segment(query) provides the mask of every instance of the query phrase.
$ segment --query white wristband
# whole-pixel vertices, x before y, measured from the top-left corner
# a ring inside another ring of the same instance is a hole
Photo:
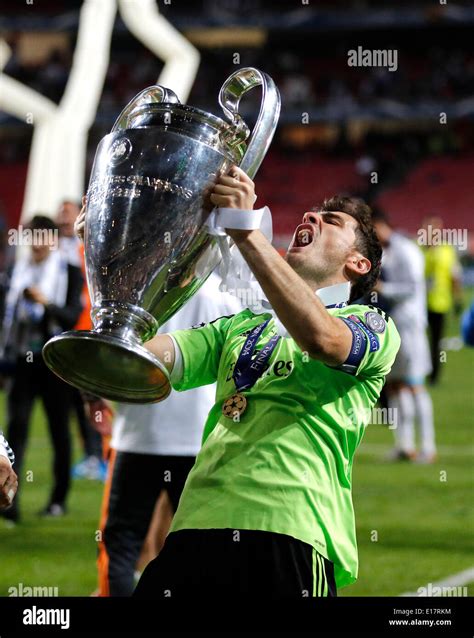
[[[174,345],[175,353],[174,362],[172,370],[170,374],[170,380],[172,384],[177,383],[182,380],[183,374],[183,357],[181,349],[175,338],[169,332],[168,335],[172,340]]]
[[[224,236],[227,234],[225,229],[254,230],[261,227],[263,217],[268,208],[266,205],[265,207],[255,210],[246,210],[231,208],[215,208],[211,213],[206,221],[207,230],[209,234],[217,236]]]

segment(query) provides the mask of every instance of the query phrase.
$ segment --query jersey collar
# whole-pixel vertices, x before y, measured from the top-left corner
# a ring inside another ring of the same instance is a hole
[[[350,282],[344,282],[342,283],[336,284],[324,287],[316,290],[315,293],[319,298],[326,308],[341,307],[347,304],[350,296],[350,290],[351,286]],[[264,298],[261,302],[263,307],[269,310],[273,310],[268,300]]]
[[[325,306],[327,308],[331,308],[344,305],[348,302],[350,295],[350,290],[351,286],[350,282],[345,282],[336,284],[318,289],[316,290],[316,294]]]
[[[336,284],[318,289],[315,292],[326,308],[342,307],[347,305],[350,295],[351,282],[343,282],[345,283]],[[264,309],[272,314],[274,322],[277,328],[278,334],[284,337],[288,337],[289,334],[285,327],[279,319],[270,304],[266,299],[262,299],[261,303]]]

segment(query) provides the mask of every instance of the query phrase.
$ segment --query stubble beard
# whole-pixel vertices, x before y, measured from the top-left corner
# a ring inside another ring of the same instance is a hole
[[[337,264],[331,260],[324,260],[320,257],[316,260],[313,256],[313,260],[303,259],[305,260],[293,259],[293,255],[287,253],[286,259],[289,264],[302,279],[314,290],[336,282],[338,279],[338,275],[340,268],[340,263]]]

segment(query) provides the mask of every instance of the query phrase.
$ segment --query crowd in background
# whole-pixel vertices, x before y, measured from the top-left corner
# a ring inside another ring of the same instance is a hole
[[[64,202],[52,221],[43,215],[31,216],[30,226],[59,232],[61,257],[54,264],[50,252],[33,251],[23,258],[21,274],[15,262],[15,248],[9,244],[6,216],[0,207],[0,313],[2,343],[1,370],[8,406],[4,430],[17,455],[16,468],[20,474],[28,439],[28,429],[34,398],[41,397],[45,408],[54,456],[51,497],[39,512],[44,516],[66,515],[71,476],[105,481],[107,459],[103,459],[101,434],[95,429],[80,395],[54,376],[41,361],[40,350],[45,341],[62,330],[89,327],[87,292],[84,287],[83,252],[73,233],[73,222],[80,209],[76,202]],[[320,46],[290,44],[273,52],[275,33],[264,48],[240,48],[240,65],[261,67],[273,76],[281,91],[285,113],[298,119],[302,110],[325,108],[329,112],[344,104],[349,111],[357,106],[373,106],[379,101],[409,103],[442,101],[447,104],[470,97],[474,83],[474,54],[452,43],[447,54],[445,44],[428,46],[422,53],[412,50],[400,57],[397,74],[384,69],[350,68],[347,64],[347,48],[328,39]],[[468,136],[459,134],[456,123],[441,133],[401,132],[390,139],[378,133],[367,134],[361,143],[353,147],[344,122],[339,124],[339,135],[327,155],[348,158],[364,186],[359,193],[373,202],[386,187],[401,180],[417,160],[431,154],[464,150]],[[430,383],[442,382],[440,355],[448,316],[453,313],[458,323],[462,306],[462,273],[454,246],[427,247],[423,252],[423,273],[417,283],[426,288],[423,310],[429,323],[430,349]],[[136,93],[156,81],[163,64],[128,36],[122,36],[112,45],[112,53],[95,125],[90,136],[89,160],[99,137],[108,132],[117,114]],[[13,52],[4,72],[56,102],[60,100],[69,77],[74,41],[68,50],[56,50],[40,65],[27,65],[16,55],[14,35],[8,40]],[[235,70],[230,49],[203,50],[202,61],[189,104],[218,113],[216,81],[223,80]],[[117,569],[115,584],[103,572],[108,568],[103,545],[99,549],[100,594],[130,592],[133,587],[133,572],[155,505],[156,495],[153,491],[140,518],[140,529],[136,532],[127,566]],[[23,131],[7,139],[0,149],[0,163],[27,162],[32,132],[25,124]],[[108,534],[109,552],[123,555],[123,517],[117,512],[101,524]],[[425,394],[420,410],[426,447],[425,462],[435,462],[434,431]],[[116,471],[135,472],[139,478],[140,464],[134,465],[135,447],[123,448]],[[79,424],[82,460],[72,468],[71,417]],[[272,148],[289,162],[301,150],[286,139],[278,139]],[[38,283],[47,263],[49,271],[63,283],[56,289],[48,279],[42,290]],[[2,514],[12,522],[20,522],[21,493],[13,507]],[[397,459],[416,460],[415,451],[401,447],[395,449]],[[28,352],[36,353],[36,365],[17,363]],[[159,504],[162,517],[172,517],[170,505]],[[120,423],[133,422],[133,414],[123,412]],[[390,219],[388,235],[397,230],[397,219]],[[151,458],[150,476],[157,472],[157,458]],[[382,178],[371,184],[370,176],[375,170]],[[160,543],[155,542],[148,559],[157,553]],[[392,274],[387,267],[383,273],[386,284]],[[154,537],[164,535],[155,522]],[[411,421],[410,445],[414,435],[414,416]],[[180,453],[191,458],[197,451],[197,443],[192,452]],[[10,332],[12,316],[17,323],[15,332]],[[429,221],[442,228],[442,219]],[[395,297],[389,312],[401,301]],[[264,164],[261,176],[269,176]],[[125,486],[116,484],[117,494]],[[0,123],[9,121],[4,114]],[[390,283],[399,286],[396,277]]]
[[[348,67],[347,48],[335,42],[330,49],[305,50],[301,44],[280,48],[269,57],[270,42],[267,47],[257,48],[239,47],[240,60],[246,65],[264,68],[277,81],[285,107],[310,108],[316,106],[334,107],[343,102],[352,108],[357,104],[373,106],[378,99],[406,103],[442,100],[446,102],[472,97],[472,87],[474,83],[474,54],[452,45],[447,52],[445,45],[428,45],[427,51],[399,51],[397,72],[381,67]],[[113,52],[107,73],[98,117],[114,117],[132,97],[144,87],[156,83],[162,64],[153,54],[124,36]],[[54,101],[59,103],[68,79],[72,60],[72,49],[54,49],[47,59],[39,64],[24,64],[15,53],[15,39],[11,37],[12,54],[5,68],[6,73]],[[224,78],[235,70],[231,49],[214,49],[202,51],[202,62],[191,96],[194,105],[206,108],[215,106],[214,94],[216,78]]]

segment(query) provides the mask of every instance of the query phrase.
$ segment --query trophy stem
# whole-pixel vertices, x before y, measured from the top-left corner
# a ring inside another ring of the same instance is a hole
[[[163,400],[171,391],[169,374],[164,364],[141,344],[154,336],[158,327],[157,321],[146,311],[134,305],[110,300],[103,300],[100,306],[96,306],[92,312],[94,327],[91,331],[70,331],[54,337],[47,342],[43,349],[44,360],[51,370],[68,383],[86,392],[108,399],[131,403],[151,403]]]
[[[150,339],[155,335],[158,329],[158,323],[152,315],[143,309],[135,305],[111,300],[103,300],[100,306],[94,307],[91,313],[94,326],[93,331],[97,333],[116,337],[131,344],[141,344]]]

